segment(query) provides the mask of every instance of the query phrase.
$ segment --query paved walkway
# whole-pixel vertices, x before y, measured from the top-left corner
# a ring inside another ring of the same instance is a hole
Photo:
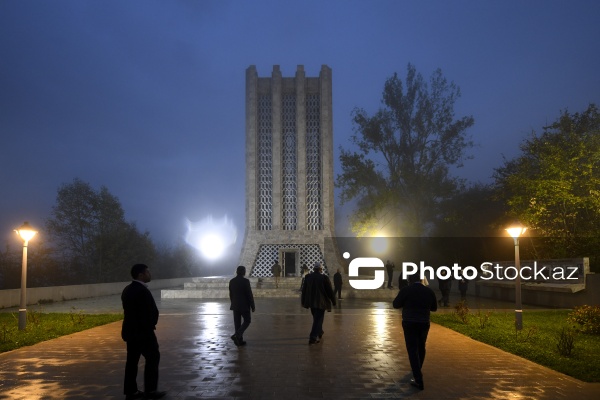
[[[389,303],[345,299],[333,312],[326,314],[324,328],[326,333],[320,345],[307,345],[311,321],[310,312],[301,308],[297,299],[258,299],[252,323],[245,335],[248,345],[237,349],[229,337],[234,329],[228,302],[190,299],[161,299],[158,290],[155,294],[161,314],[157,331],[162,354],[159,389],[168,391],[167,399],[356,399],[389,398],[440,399],[600,399],[600,384],[585,383],[468,338],[433,323],[429,336],[427,358],[424,365],[425,390],[421,392],[409,386],[410,373],[398,311],[391,308]],[[117,322],[0,355],[0,399],[125,399],[121,392],[126,347],[120,338],[121,322]],[[121,312],[119,296],[44,305],[44,312],[80,310],[88,312]],[[483,308],[513,308],[508,304],[470,299],[472,306]]]

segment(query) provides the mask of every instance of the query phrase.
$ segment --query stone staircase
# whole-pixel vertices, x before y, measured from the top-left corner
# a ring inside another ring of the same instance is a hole
[[[161,290],[161,298],[211,298],[215,299],[222,298],[229,298],[228,284],[232,277],[202,277],[200,278],[192,278],[192,281],[184,284],[183,290],[179,289],[165,289]],[[256,278],[258,277],[251,277],[249,278],[253,294],[255,298],[268,297],[300,297],[301,277],[283,277],[279,279],[279,283],[276,287],[275,277]]]
[[[229,294],[228,287],[229,281],[234,277],[228,277],[217,276],[213,277],[206,277],[192,278],[190,282],[185,283],[183,289],[165,289],[161,290],[161,298],[166,299],[170,298],[175,299],[189,298],[202,299],[229,299]],[[278,287],[275,286],[275,277],[249,277],[252,290],[255,298],[300,298],[301,277],[284,277],[280,278]],[[398,292],[397,288],[392,289],[358,290],[352,288],[345,278],[342,293],[342,298],[356,298],[373,300],[378,301],[392,301]]]

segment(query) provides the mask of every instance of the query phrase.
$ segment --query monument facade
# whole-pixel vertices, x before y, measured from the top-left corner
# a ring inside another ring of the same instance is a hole
[[[297,66],[295,77],[283,77],[279,67],[275,64],[270,77],[259,77],[255,65],[246,69],[246,220],[245,235],[239,265],[245,265],[250,272],[250,276],[259,277],[272,276],[271,268],[276,261],[282,266],[284,276],[299,276],[303,263],[311,269],[315,262],[321,262],[330,271],[340,267],[334,235],[333,129],[332,116],[332,71],[327,65],[322,66],[318,77],[306,77],[303,65]]]

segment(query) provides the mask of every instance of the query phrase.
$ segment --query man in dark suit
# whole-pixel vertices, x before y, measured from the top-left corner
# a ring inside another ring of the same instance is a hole
[[[121,336],[127,345],[127,357],[125,369],[124,392],[127,400],[144,398],[149,399],[160,399],[167,393],[157,391],[160,355],[158,342],[154,331],[159,317],[159,312],[153,297],[146,284],[151,281],[151,275],[147,265],[143,264],[135,264],[131,269],[132,283],[125,287],[121,296],[124,313]],[[136,379],[138,370],[138,364],[141,354],[145,358],[144,381],[145,393],[138,390]]]
[[[421,370],[424,360],[426,352],[425,348],[428,332],[430,328],[430,311],[437,311],[437,303],[434,291],[421,283],[419,272],[408,276],[409,285],[401,289],[393,303],[393,308],[402,308],[402,323],[407,351],[413,375],[411,385],[421,390],[424,390],[423,376]]]
[[[394,268],[394,264],[389,260],[386,261],[385,267],[387,272],[388,278],[388,282],[387,287],[390,289],[394,288],[393,287],[392,280],[393,280]]]
[[[442,306],[442,303],[444,307],[449,307],[449,296],[451,288],[451,277],[449,277],[445,279],[438,278],[439,282],[439,288],[441,292],[442,298],[438,301],[438,305]]]
[[[343,282],[342,277],[340,270],[341,269],[337,269],[337,271],[334,275],[334,297],[337,292],[338,297],[337,298],[341,300],[342,299],[341,294]]]
[[[325,311],[331,311],[332,304],[336,306],[336,301],[330,281],[328,277],[322,273],[322,266],[317,261],[313,268],[313,272],[307,275],[302,290],[301,301],[303,308],[310,308],[313,319],[312,329],[309,335],[309,344],[315,344],[319,342],[324,333],[322,327],[324,319]]]
[[[278,288],[279,280],[282,270],[281,266],[278,262],[278,260],[275,260],[275,262],[273,266],[272,267],[272,272],[275,279],[276,288]]]
[[[236,277],[230,280],[229,285],[229,295],[231,303],[230,310],[233,310],[235,332],[231,337],[236,346],[242,346],[247,344],[243,339],[243,334],[251,322],[251,311],[255,312],[255,305],[249,279],[245,278],[246,268],[243,266],[238,266],[236,272]]]

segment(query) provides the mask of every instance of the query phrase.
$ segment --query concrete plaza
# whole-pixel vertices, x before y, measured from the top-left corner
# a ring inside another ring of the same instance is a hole
[[[411,375],[404,343],[399,311],[392,309],[390,303],[355,299],[344,299],[339,306],[325,316],[325,333],[321,344],[308,346],[308,337],[311,321],[310,311],[302,309],[297,298],[258,298],[252,323],[245,335],[247,346],[238,348],[232,343],[233,323],[228,300],[162,299],[158,290],[153,293],[161,312],[157,333],[161,349],[159,390],[169,391],[165,399],[357,399],[391,398],[440,399],[585,399],[600,398],[600,384],[585,383],[471,339],[435,324],[431,328],[424,367],[425,391],[419,391],[408,385]],[[0,355],[0,399],[124,399],[122,392],[125,346],[120,337],[121,321]],[[69,312],[73,308],[87,312],[122,312],[119,295],[43,305],[43,312]],[[511,309],[511,305],[482,299],[468,298],[472,308]],[[143,390],[141,361],[138,382]]]

